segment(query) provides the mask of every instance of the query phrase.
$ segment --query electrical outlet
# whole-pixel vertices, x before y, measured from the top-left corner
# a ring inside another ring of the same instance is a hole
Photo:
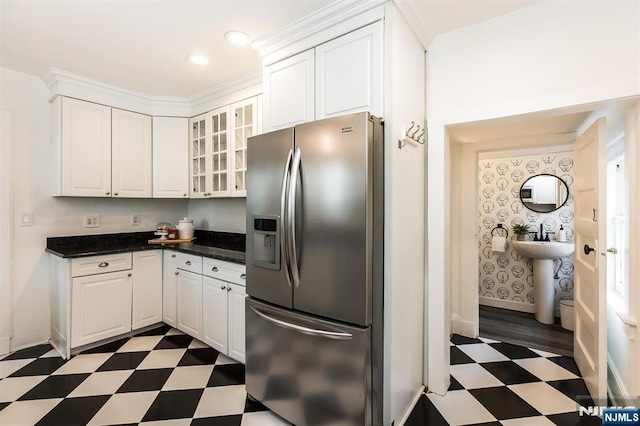
[[[99,227],[100,225],[99,220],[99,216],[97,215],[85,215],[84,218],[84,227],[86,228]]]
[[[141,223],[141,215],[137,214],[132,214],[131,217],[131,226],[139,226]]]

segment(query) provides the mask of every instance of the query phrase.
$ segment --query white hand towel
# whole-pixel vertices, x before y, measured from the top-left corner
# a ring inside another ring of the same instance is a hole
[[[493,236],[492,239],[492,243],[491,248],[493,252],[504,252],[506,249],[507,241],[506,237],[500,236]]]

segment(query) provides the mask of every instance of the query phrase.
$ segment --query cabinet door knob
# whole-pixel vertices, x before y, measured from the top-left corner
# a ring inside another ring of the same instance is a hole
[[[243,272],[240,276],[241,279],[246,279],[246,274],[244,273]]]
[[[98,264],[98,267],[102,268],[110,266],[109,265],[109,263],[107,262],[102,262]]]
[[[186,261],[185,264],[185,265],[190,266],[191,264],[191,262],[190,261]]]
[[[179,275],[179,271],[178,273],[176,270],[175,275]]]
[[[114,196],[118,196],[118,192],[116,192],[115,191]]]
[[[126,276],[131,277],[132,275],[132,273],[128,273],[128,275]]]
[[[227,291],[231,291],[231,287],[227,287]]]
[[[183,193],[183,197],[186,197],[188,195],[185,193]]]
[[[174,258],[177,256],[174,254],[173,253],[171,257]]]
[[[110,192],[107,192],[104,194],[109,195],[110,195]]]
[[[227,288],[225,286],[221,286],[221,290],[225,290]]]
[[[218,267],[215,266],[210,269],[214,272],[218,272]]]

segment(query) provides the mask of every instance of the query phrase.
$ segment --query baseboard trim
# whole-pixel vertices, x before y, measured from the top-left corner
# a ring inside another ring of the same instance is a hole
[[[620,406],[624,407],[635,406],[635,401],[629,400],[628,395],[629,395],[624,384],[620,379],[620,375],[614,365],[608,362],[607,363],[607,394],[614,406]],[[612,358],[608,354],[608,359]]]
[[[474,322],[470,321],[463,320],[458,314],[452,315],[451,323],[451,327],[452,333],[471,338],[477,337],[476,327]]]
[[[480,296],[479,301],[480,305],[500,308],[522,312],[535,313],[535,305],[531,304],[493,298]]]
[[[397,424],[401,426],[405,424],[416,405],[419,399],[424,392],[425,394],[425,387],[423,384],[416,393],[412,399],[412,400],[409,406]]]

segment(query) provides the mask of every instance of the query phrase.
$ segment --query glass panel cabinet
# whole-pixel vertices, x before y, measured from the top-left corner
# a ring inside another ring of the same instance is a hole
[[[235,197],[246,197],[246,184],[247,162],[246,156],[247,138],[258,134],[258,97],[254,97],[205,113],[190,120],[191,183],[190,198]]]

